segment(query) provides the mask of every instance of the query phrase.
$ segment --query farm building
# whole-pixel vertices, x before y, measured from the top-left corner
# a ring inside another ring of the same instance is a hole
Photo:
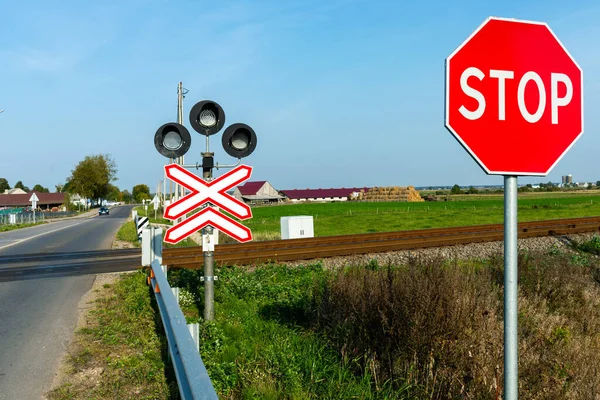
[[[247,203],[276,203],[284,199],[270,183],[266,181],[256,181],[254,182],[247,182],[243,185],[237,186],[233,193],[233,197]]]
[[[32,191],[25,194],[4,194],[0,195],[0,208],[10,208],[27,207],[31,205],[30,199],[33,192],[35,193],[39,200],[37,203],[37,208],[43,210],[49,210],[55,207],[61,207],[65,202],[65,193],[41,193],[36,191]]]
[[[284,190],[280,191],[288,200],[293,202],[306,201],[318,201],[322,202],[355,200],[358,198],[360,191],[368,192],[369,188],[333,188],[329,189],[300,189]]]
[[[9,195],[18,194],[27,194],[27,192],[19,188],[13,188],[11,189],[6,189],[3,194],[11,194]]]

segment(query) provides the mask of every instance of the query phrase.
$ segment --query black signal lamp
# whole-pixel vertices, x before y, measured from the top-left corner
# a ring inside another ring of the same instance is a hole
[[[172,122],[163,125],[156,131],[154,138],[154,143],[158,152],[165,157],[172,158],[177,158],[184,155],[189,149],[191,145],[191,137],[189,131],[183,125]]]
[[[235,123],[228,127],[223,134],[222,139],[222,144],[225,151],[232,157],[239,158],[247,157],[255,150],[257,142],[257,138],[253,129],[248,125],[241,123]]]
[[[225,114],[221,106],[216,102],[208,100],[204,100],[197,103],[193,106],[190,112],[190,122],[193,129],[199,133],[208,136],[213,135],[223,128],[225,121]]]

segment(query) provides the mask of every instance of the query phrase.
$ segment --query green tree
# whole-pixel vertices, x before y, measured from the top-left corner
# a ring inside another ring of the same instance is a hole
[[[18,181],[15,185],[14,188],[18,188],[26,192],[29,192],[30,190],[29,188],[22,183],[22,181]]]
[[[56,194],[57,193],[61,193],[65,191],[66,184],[59,183],[55,185]]]
[[[127,190],[123,190],[120,194],[120,201],[122,201],[126,203],[130,203],[131,202],[133,197],[132,197],[131,193]]]
[[[116,186],[115,186],[111,184],[109,186],[109,191],[107,195],[106,194],[106,199],[112,201],[120,201],[121,194],[120,189]]]
[[[42,193],[49,193],[49,189],[42,186],[43,185],[37,184],[33,187],[32,191],[33,190]]]
[[[4,191],[10,189],[10,185],[9,185],[7,180],[3,178],[0,178],[0,194],[4,193]]]
[[[115,181],[117,171],[116,164],[110,155],[99,154],[99,155],[86,156],[72,171],[71,175],[68,179],[68,189],[70,193],[75,193],[87,198],[99,200],[104,199],[108,194],[111,188],[111,182]]]
[[[1,194],[6,190],[10,189],[10,186],[8,182],[5,178],[0,178],[0,194]]]
[[[134,186],[132,191],[132,195],[135,202],[140,203],[145,199],[151,199],[150,192],[150,190],[148,186],[144,184],[141,184]]]
[[[461,193],[460,186],[456,184],[451,188],[451,194],[459,194]]]
[[[477,194],[479,191],[475,187],[471,186],[470,185],[468,192],[470,194]]]

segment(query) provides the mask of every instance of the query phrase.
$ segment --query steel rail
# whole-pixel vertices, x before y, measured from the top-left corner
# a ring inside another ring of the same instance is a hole
[[[375,241],[388,240],[396,238],[422,237],[427,238],[437,236],[446,236],[474,232],[503,232],[503,224],[482,225],[442,228],[438,228],[391,232],[385,232],[345,235],[311,238],[267,241],[261,242],[253,242],[242,244],[228,244],[214,246],[219,253],[238,253],[245,250],[255,251],[261,249],[280,249],[284,248],[317,246],[340,243],[361,243],[367,241]],[[519,224],[519,230],[523,232],[536,227],[556,227],[563,226],[600,223],[600,217],[586,217],[586,218],[539,221],[526,222]],[[165,249],[169,257],[184,257],[190,254],[197,254],[198,247],[185,247],[174,249]]]
[[[223,264],[248,264],[264,262],[289,261],[325,258],[330,257],[435,247],[503,240],[503,224],[447,228],[439,228],[409,231],[349,235],[301,239],[280,240],[242,244],[216,245],[214,253],[216,263]],[[583,218],[525,222],[519,224],[518,232],[519,238],[564,235],[600,231],[600,217],[588,217]],[[163,263],[172,267],[201,268],[204,262],[201,247],[163,249]]]
[[[74,259],[97,258],[112,257],[135,256],[140,256],[142,251],[138,248],[133,248],[131,249],[99,250],[97,251],[71,252],[43,253],[35,253],[20,255],[0,256],[0,266],[9,263],[13,263],[47,261],[51,261],[59,259]]]

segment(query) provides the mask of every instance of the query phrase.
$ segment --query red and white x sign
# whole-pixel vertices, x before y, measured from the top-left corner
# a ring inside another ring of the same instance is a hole
[[[192,192],[166,208],[164,215],[165,219],[175,220],[197,208],[207,203],[213,204],[242,220],[251,218],[252,214],[249,206],[229,195],[226,191],[249,179],[252,171],[252,167],[241,165],[210,182],[206,182],[177,164],[170,164],[165,167],[167,177],[188,189]],[[207,207],[181,223],[168,229],[165,238],[165,242],[176,243],[184,239],[200,229],[210,225],[241,242],[253,240],[250,229],[231,218],[212,208]]]

